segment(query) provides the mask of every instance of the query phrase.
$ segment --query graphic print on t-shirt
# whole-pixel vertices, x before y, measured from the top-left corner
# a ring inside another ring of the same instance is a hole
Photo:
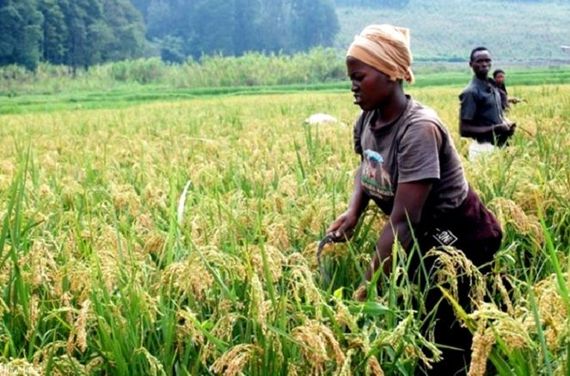
[[[393,196],[392,186],[390,176],[383,166],[384,159],[378,152],[368,149],[364,150],[364,156],[362,164],[361,183],[364,188],[372,195],[382,199],[392,198]]]

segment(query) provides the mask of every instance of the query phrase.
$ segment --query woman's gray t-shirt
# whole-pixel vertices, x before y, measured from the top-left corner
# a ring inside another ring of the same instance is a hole
[[[468,186],[459,158],[451,137],[434,110],[428,108],[408,97],[406,109],[396,122],[376,129],[374,125],[376,111],[364,111],[354,126],[355,151],[361,155],[361,184],[366,193],[382,207],[391,210],[398,184],[432,179],[433,183],[426,205],[427,211],[434,215],[457,208],[467,196]]]

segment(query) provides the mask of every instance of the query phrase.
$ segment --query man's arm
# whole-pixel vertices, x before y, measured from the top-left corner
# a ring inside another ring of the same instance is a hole
[[[478,124],[472,121],[464,119],[460,119],[460,135],[463,137],[469,137],[476,138],[483,135],[491,133],[499,134],[511,131],[510,130],[510,125],[505,122],[498,124],[490,125],[486,125]]]

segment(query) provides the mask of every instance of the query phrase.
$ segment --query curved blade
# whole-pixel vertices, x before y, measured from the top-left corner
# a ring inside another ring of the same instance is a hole
[[[324,237],[319,243],[317,251],[317,257],[320,275],[321,275],[321,279],[324,285],[327,286],[329,285],[331,278],[330,273],[327,269],[324,263],[322,262],[321,257],[322,251],[327,244],[335,242],[333,238],[330,234]]]

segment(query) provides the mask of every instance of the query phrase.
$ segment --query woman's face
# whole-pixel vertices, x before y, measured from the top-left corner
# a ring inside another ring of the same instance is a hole
[[[387,101],[398,82],[392,80],[386,75],[357,59],[349,56],[346,60],[347,69],[347,73],[352,82],[351,90],[354,94],[354,104],[358,104],[363,111],[370,111],[380,107]]]

